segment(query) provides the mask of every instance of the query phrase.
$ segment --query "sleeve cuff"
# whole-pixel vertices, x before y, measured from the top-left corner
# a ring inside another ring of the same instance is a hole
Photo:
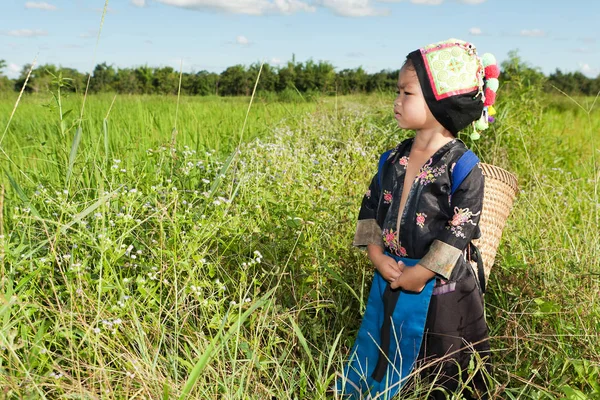
[[[380,245],[378,246],[384,247],[382,235],[382,231],[375,219],[364,219],[362,220],[358,220],[357,227],[353,242],[353,246],[360,247],[365,247],[370,244]]]
[[[453,269],[462,253],[462,251],[453,246],[439,240],[435,240],[432,244],[429,251],[419,262],[420,265],[447,279],[449,279]]]

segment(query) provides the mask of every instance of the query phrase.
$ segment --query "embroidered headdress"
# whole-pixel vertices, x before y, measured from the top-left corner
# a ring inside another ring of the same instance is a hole
[[[472,138],[479,139],[478,130],[488,129],[488,122],[492,122],[495,111],[492,106],[495,101],[496,94],[499,84],[498,80],[499,70],[493,54],[487,53],[480,58],[473,44],[457,39],[449,40],[429,45],[408,54],[407,59],[411,61],[415,69],[426,101],[433,115],[439,123],[455,135],[461,130],[473,123],[475,129]]]

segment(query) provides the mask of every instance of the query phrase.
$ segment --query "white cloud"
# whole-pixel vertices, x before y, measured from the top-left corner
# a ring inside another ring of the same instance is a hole
[[[57,6],[44,2],[26,2],[25,4],[25,8],[30,9],[37,9],[49,11],[53,11],[57,10]]]
[[[476,27],[473,27],[469,29],[469,34],[476,36],[482,35],[482,30],[480,28]]]
[[[9,63],[7,66],[7,74],[6,74],[10,79],[14,79],[18,78],[20,74],[21,68],[19,65],[13,63]]]
[[[271,14],[292,14],[299,11],[314,12],[316,8],[301,0],[156,0],[167,5],[184,8],[203,10],[210,10],[238,14],[256,15]]]
[[[523,29],[525,30],[521,30],[520,34],[521,36],[534,37],[542,37],[546,35],[546,33],[542,30],[538,29],[534,29],[528,30],[530,29]]]
[[[250,43],[250,41],[244,36],[240,35],[236,37],[236,44],[238,44],[244,46],[248,46]]]
[[[382,8],[378,8],[373,5],[374,1],[390,3],[404,0],[155,0],[161,3],[177,7],[199,10],[208,10],[239,14],[254,15],[277,14],[291,14],[299,12],[312,12],[316,11],[316,5],[329,9],[335,14],[346,17],[359,17],[389,15],[391,10]],[[444,0],[410,0],[415,2],[439,4]],[[146,3],[146,0],[129,0],[135,3]]]
[[[580,72],[587,76],[591,78],[595,78],[600,75],[600,68],[595,68],[591,67],[588,63],[580,63]]]
[[[444,0],[410,0],[413,4],[432,5],[438,5],[442,3],[443,3]]]
[[[334,13],[340,16],[349,17],[363,17],[374,16],[389,15],[391,10],[385,9],[380,9],[372,7],[370,0],[320,0],[316,3],[329,9]]]
[[[146,3],[146,1],[144,0],[131,0],[131,2],[134,6],[139,7],[145,7]]]
[[[438,5],[442,4],[445,0],[410,0],[410,2],[414,4],[431,5]],[[483,3],[488,0],[454,0],[457,2],[469,5],[477,5]],[[376,0],[377,2],[382,3],[399,3],[405,0]]]
[[[16,37],[30,37],[47,36],[48,33],[46,31],[38,29],[33,30],[31,29],[20,29],[16,30],[11,30],[3,33],[4,35]]]
[[[269,63],[275,65],[281,65],[282,63],[282,61],[278,58],[275,57],[271,58],[271,59]]]

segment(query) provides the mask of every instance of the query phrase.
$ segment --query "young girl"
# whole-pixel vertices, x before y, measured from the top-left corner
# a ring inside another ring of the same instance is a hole
[[[487,107],[494,102],[498,72],[493,56],[485,54],[483,64],[473,45],[455,38],[410,52],[399,74],[398,95],[394,102],[394,114],[400,128],[415,130],[415,136],[402,142],[380,160],[379,169],[363,199],[353,245],[367,249],[368,256],[376,270],[364,318],[344,376],[338,383],[338,389],[345,394],[360,397],[369,395],[390,398],[397,392],[417,365],[431,386],[430,398],[440,399],[459,390],[464,398],[487,398],[486,373],[489,369],[489,343],[481,290],[467,257],[471,239],[479,237],[478,224],[483,202],[484,179],[476,158],[467,148],[457,137],[459,131],[476,121],[479,126],[487,124]]]

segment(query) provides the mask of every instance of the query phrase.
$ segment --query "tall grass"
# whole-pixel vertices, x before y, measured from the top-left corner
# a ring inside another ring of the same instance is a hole
[[[389,115],[390,99],[384,96],[328,98],[294,104],[260,100],[251,108],[239,154],[236,150],[249,99],[182,98],[179,104],[176,146],[171,148],[176,98],[92,96],[87,99],[80,140],[73,155],[78,120],[67,111],[81,108],[80,97],[67,98],[59,110],[54,97],[24,97],[1,145],[13,162],[4,159],[0,286],[0,383],[7,397],[154,398],[324,398],[355,337],[372,271],[364,255],[350,246],[360,199],[376,166],[378,155],[411,133],[398,130]],[[543,100],[537,92],[516,83],[501,101],[499,122],[473,146],[483,159],[517,173],[521,190],[506,230],[486,296],[488,322],[493,336],[495,397],[512,399],[599,398],[599,267],[597,133],[600,127],[597,107],[587,111],[570,101]],[[404,391],[404,398],[422,398],[430,388],[417,380]],[[15,99],[0,101],[0,127],[6,124]]]

